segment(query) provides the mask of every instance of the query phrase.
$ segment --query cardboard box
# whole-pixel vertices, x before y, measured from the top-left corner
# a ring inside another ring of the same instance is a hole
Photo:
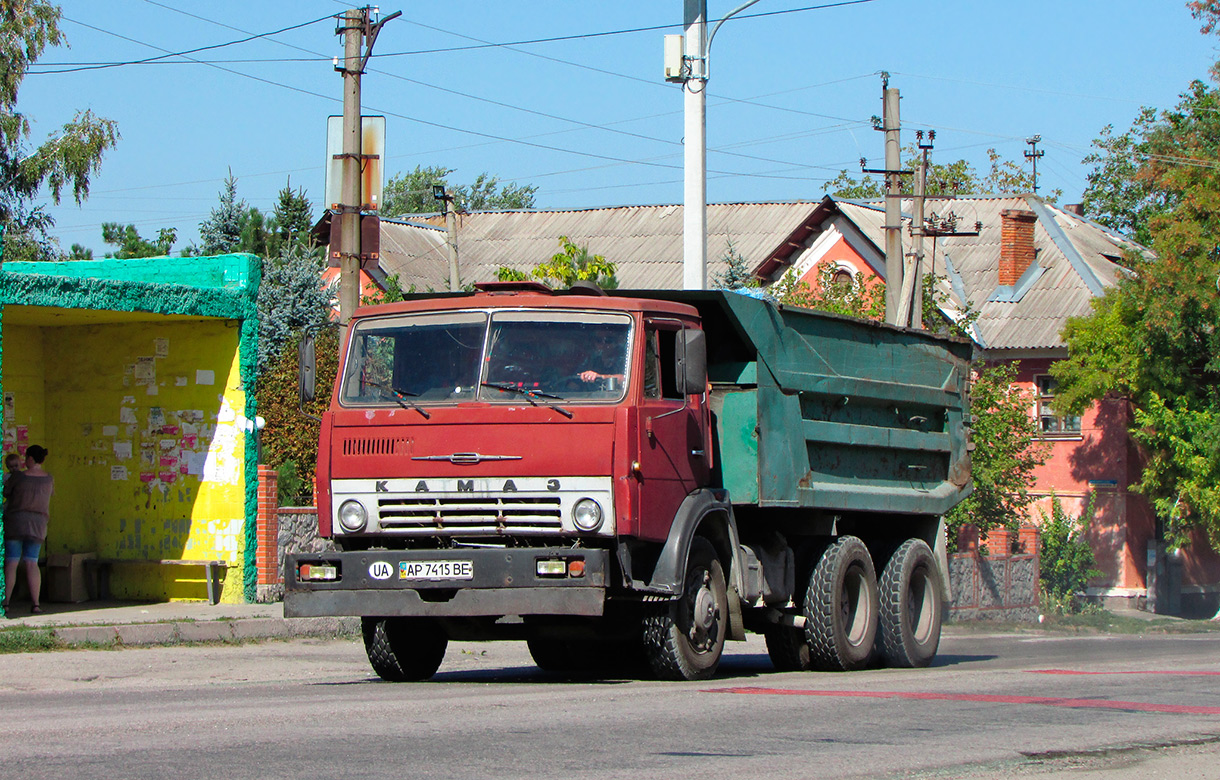
[[[88,571],[86,561],[96,559],[96,553],[57,553],[48,555],[46,566],[46,574],[43,584],[43,597],[45,601],[76,603],[89,600],[94,589],[87,580]]]

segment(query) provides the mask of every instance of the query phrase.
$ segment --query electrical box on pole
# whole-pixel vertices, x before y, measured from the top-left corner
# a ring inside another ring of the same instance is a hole
[[[680,82],[684,80],[686,73],[684,66],[684,35],[672,34],[664,36],[664,70],[665,80],[671,82]]]

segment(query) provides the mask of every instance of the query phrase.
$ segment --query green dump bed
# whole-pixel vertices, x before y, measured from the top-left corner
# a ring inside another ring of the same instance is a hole
[[[719,473],[735,504],[929,515],[942,515],[970,492],[966,429],[970,342],[796,308],[780,307],[736,292],[711,291],[672,294],[699,308],[707,333],[708,359],[719,444]]]

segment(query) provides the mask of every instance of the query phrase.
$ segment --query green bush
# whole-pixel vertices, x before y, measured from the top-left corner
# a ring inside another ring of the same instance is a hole
[[[295,499],[306,504],[312,500],[312,478],[316,465],[320,426],[315,420],[302,415],[299,406],[296,341],[295,336],[272,365],[256,382],[257,411],[267,422],[261,437],[263,462],[280,471],[287,463],[292,463],[296,481],[280,481],[279,490],[284,499]],[[317,373],[317,399],[306,407],[307,412],[319,416],[327,409],[337,370],[338,354],[338,328],[324,328],[318,332],[316,339]]]
[[[1086,532],[1093,513],[1095,496],[1091,494],[1080,517],[1072,517],[1064,509],[1058,497],[1052,494],[1051,515],[1038,511],[1042,517],[1040,555],[1040,583],[1044,613],[1071,614],[1082,611],[1082,603],[1079,596],[1085,589],[1089,580],[1102,574],[1095,566],[1095,559],[1086,537]]]

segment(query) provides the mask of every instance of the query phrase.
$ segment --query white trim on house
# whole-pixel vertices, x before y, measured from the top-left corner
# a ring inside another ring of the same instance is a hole
[[[835,214],[828,222],[827,226],[820,232],[806,248],[798,251],[796,259],[791,263],[781,279],[793,275],[798,279],[803,278],[823,262],[828,252],[836,246],[841,238],[851,248],[872,273],[880,278],[884,279],[884,270],[878,271],[878,264],[883,258],[850,219],[841,214]],[[862,271],[853,261],[836,260],[836,266],[852,273],[853,277]]]

